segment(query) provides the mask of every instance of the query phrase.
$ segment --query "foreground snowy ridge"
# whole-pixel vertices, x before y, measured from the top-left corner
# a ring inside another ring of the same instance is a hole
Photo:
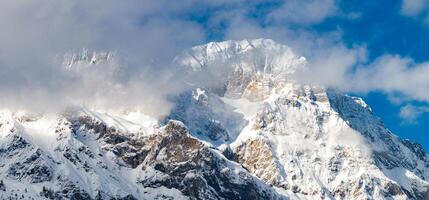
[[[45,116],[23,112],[12,112],[7,109],[0,111],[0,199],[243,199],[423,199],[427,198],[429,189],[429,156],[420,145],[397,137],[388,130],[361,98],[350,96],[318,86],[303,85],[294,79],[294,74],[306,65],[306,59],[295,55],[290,48],[267,39],[211,43],[193,48],[180,54],[173,62],[179,73],[190,77],[192,88],[172,98],[175,105],[170,114],[163,119],[157,120],[138,112],[108,113],[82,108],[72,108],[62,114]],[[76,63],[109,61],[109,54],[93,54],[92,59],[86,51],[80,56],[71,55],[65,64],[70,69]]]

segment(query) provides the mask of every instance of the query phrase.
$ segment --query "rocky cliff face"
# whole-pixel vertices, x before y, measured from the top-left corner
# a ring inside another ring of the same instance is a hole
[[[163,119],[157,120],[136,112],[103,113],[88,109],[74,108],[59,115],[37,115],[26,112],[12,112],[3,109],[0,116],[0,198],[25,199],[424,199],[429,187],[429,157],[420,145],[399,138],[391,133],[360,98],[350,96],[318,86],[300,84],[294,78],[294,73],[305,66],[305,59],[296,55],[287,47],[267,40],[217,42],[195,47],[178,56],[173,62],[180,74],[192,78],[194,88],[171,98],[175,105],[170,114]]]
[[[428,187],[428,167],[427,154],[417,145],[400,139],[391,133],[376,116],[372,115],[371,110],[361,98],[350,96],[318,86],[300,84],[294,78],[294,73],[305,67],[305,59],[297,56],[289,49],[270,40],[261,40],[213,43],[191,49],[183,58],[177,60],[189,74],[201,73],[210,73],[221,63],[227,74],[222,92],[212,87],[205,87],[204,92],[210,94],[206,109],[216,110],[211,101],[217,102],[219,97],[225,105],[234,107],[233,111],[221,111],[225,117],[233,113],[241,114],[246,123],[245,127],[223,123],[218,124],[227,131],[231,139],[225,142],[231,149],[234,160],[265,182],[281,189],[282,193],[295,198],[376,199],[423,199]],[[213,121],[222,121],[222,117],[210,115]],[[219,146],[216,141],[207,140],[214,146]],[[238,126],[241,131],[237,135],[235,129]]]
[[[0,194],[1,198],[37,199],[181,199],[279,199],[283,197],[252,175],[238,164],[225,158],[219,151],[191,136],[184,124],[177,121],[170,121],[164,126],[149,134],[141,130],[134,132],[128,132],[100,120],[100,116],[106,120],[101,114],[85,111],[49,119],[42,118],[33,122],[20,122],[13,116],[2,121],[2,135],[0,153],[2,159],[1,174],[4,191]],[[38,131],[46,131],[41,138],[32,138],[34,134],[43,134]],[[46,129],[35,129],[35,126],[46,127]],[[41,124],[45,119],[47,124]]]

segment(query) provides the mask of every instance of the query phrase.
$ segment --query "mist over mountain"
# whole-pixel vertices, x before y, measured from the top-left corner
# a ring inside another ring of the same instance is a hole
[[[62,57],[60,62],[64,75],[70,81],[63,93],[89,94],[85,98],[68,101],[59,100],[58,108],[51,112],[39,112],[35,109],[2,108],[0,116],[0,197],[22,199],[425,199],[429,190],[429,157],[420,144],[401,139],[389,131],[361,98],[347,95],[341,91],[310,81],[303,80],[304,74],[310,73],[307,59],[294,53],[293,49],[269,39],[214,42],[194,47],[179,54],[171,62],[171,74],[151,74],[150,79],[158,82],[146,86],[140,81],[133,82],[132,74],[122,74],[121,59],[115,52],[91,51],[85,50],[69,53]],[[166,90],[159,92],[143,89],[152,87],[164,81]],[[89,85],[94,86],[93,90],[88,90]]]
[[[171,0],[86,1],[20,0],[0,2],[0,199],[108,200],[161,199],[293,199],[414,199],[429,199],[429,143],[426,126],[429,122],[429,5],[425,0],[370,1],[316,0]]]

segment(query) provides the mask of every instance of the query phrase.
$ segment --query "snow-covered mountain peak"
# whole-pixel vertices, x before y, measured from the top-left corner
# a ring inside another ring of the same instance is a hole
[[[251,100],[258,100],[266,98],[271,94],[273,89],[280,90],[286,83],[295,82],[294,75],[296,71],[305,67],[306,61],[304,57],[297,56],[288,46],[276,43],[272,40],[268,39],[256,39],[254,40],[249,40],[217,42],[213,42],[203,45],[194,47],[187,51],[185,51],[174,59],[174,65],[178,67],[179,71],[183,74],[191,81],[193,85],[199,85],[217,90],[222,95],[233,97],[240,97],[244,96]]]
[[[88,67],[89,66],[99,64],[110,65],[115,63],[115,53],[113,52],[101,51],[91,51],[87,49],[82,49],[81,51],[77,52],[69,52],[64,55],[62,59],[62,65],[68,70],[73,70],[76,68]]]
[[[423,198],[429,187],[429,159],[426,153],[421,153],[419,146],[402,140],[390,132],[362,99],[322,87],[301,84],[294,79],[294,73],[306,64],[305,59],[297,56],[287,47],[275,43],[271,40],[257,40],[229,41],[218,43],[212,43],[195,47],[176,58],[175,62],[196,79],[203,77],[203,82],[196,82],[193,92],[184,93],[176,99],[177,105],[168,119],[177,119],[183,122],[195,136],[210,143],[240,163],[257,176],[268,183],[284,189],[293,197],[307,199],[390,199]],[[201,85],[214,76],[219,85]],[[196,98],[192,98],[192,94],[203,94]]]
[[[305,58],[295,55],[289,47],[281,44],[279,44],[270,39],[255,39],[253,40],[246,40],[236,41],[232,40],[221,42],[211,42],[207,44],[194,47],[175,58],[174,62],[179,65],[184,67],[192,71],[200,71],[205,70],[208,68],[216,68],[220,69],[233,68],[239,66],[252,71],[263,73],[269,73],[275,75],[282,73],[290,74],[306,62]]]

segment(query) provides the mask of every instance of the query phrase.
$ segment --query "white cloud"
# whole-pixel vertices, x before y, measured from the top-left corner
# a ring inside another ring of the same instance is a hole
[[[91,1],[69,1],[65,2],[45,0],[25,0],[21,1],[0,1],[0,8],[0,67],[0,106],[14,107],[39,110],[58,109],[71,102],[78,104],[118,104],[122,106],[142,105],[151,103],[151,107],[168,108],[168,104],[162,98],[174,85],[168,88],[160,77],[168,77],[167,67],[173,57],[184,48],[200,43],[204,40],[204,32],[199,25],[191,21],[178,18],[174,16],[191,7],[191,1],[178,4],[159,1],[143,1],[133,0],[126,3],[112,1],[108,2],[99,0]],[[78,50],[84,47],[94,50],[115,50],[121,59],[120,67],[121,71],[113,75],[102,65],[85,70],[73,75],[63,70],[63,66],[54,62],[54,58],[58,57],[71,50]],[[154,78],[154,74],[158,74],[158,78]]]
[[[326,18],[335,15],[338,10],[335,0],[285,0],[282,6],[275,10],[269,15],[269,19],[279,23],[289,24],[287,23],[300,24],[313,24],[318,23],[322,21]]]
[[[350,76],[354,74],[353,70],[356,65],[365,61],[366,61],[366,49],[362,47],[358,47],[349,49],[340,43],[332,46],[324,46],[321,48],[313,48],[313,54],[308,61],[308,65],[305,70],[298,74],[300,80],[306,83],[322,85],[326,87],[336,88],[348,91],[350,91],[355,83],[350,80]]]
[[[416,16],[423,13],[423,12],[427,11],[429,5],[427,1],[425,0],[403,0],[401,8],[402,15],[403,14],[407,16]]]
[[[429,75],[429,63],[416,63],[411,59],[393,55],[384,55],[369,65],[359,67],[355,74],[353,75],[352,79],[355,84],[350,89],[361,91],[382,91],[388,93],[400,93],[412,99],[429,102],[429,79],[427,78]]]
[[[179,2],[144,0],[133,0],[127,3],[97,0],[93,1],[72,1],[64,2],[45,0],[24,0],[22,1],[0,1],[0,76],[0,105],[7,106],[13,105],[39,108],[44,111],[48,107],[60,107],[70,102],[89,104],[118,104],[131,107],[145,104],[153,108],[164,108],[167,112],[169,107],[163,96],[184,89],[181,85],[168,79],[174,75],[168,67],[173,57],[182,50],[206,41],[207,27],[189,19],[188,14],[197,12],[196,7],[205,8],[211,12],[207,21],[209,29],[223,24],[224,39],[271,38],[292,47],[296,53],[307,57],[309,70],[300,74],[299,78],[305,82],[325,85],[347,91],[359,92],[380,91],[390,94],[400,93],[406,98],[429,102],[429,63],[414,63],[412,59],[391,55],[382,56],[372,63],[367,63],[365,46],[346,48],[341,39],[341,29],[322,34],[308,31],[305,27],[322,21],[341,12],[334,0],[299,1],[293,0],[284,1],[280,8],[272,10],[260,19],[254,19],[248,15],[261,1],[204,1],[188,0]],[[84,47],[96,50],[114,50],[119,56],[119,71],[112,75],[102,64],[91,71],[83,71],[72,76],[51,60],[56,57],[71,50],[78,50]],[[290,24],[302,25],[290,30]],[[411,11],[414,4],[408,6]]]
[[[411,17],[417,19],[422,20],[422,24],[429,25],[429,1],[425,0],[403,0],[402,3],[401,9],[401,13],[405,16]]]
[[[429,112],[429,106],[415,106],[411,104],[406,104],[405,106],[401,107],[399,115],[403,120],[403,123],[406,124],[413,124],[417,123],[418,118],[423,114],[427,112]]]
[[[128,106],[148,104],[152,107],[164,108],[168,109],[169,105],[163,99],[164,95],[184,89],[179,85],[166,80],[173,75],[168,67],[173,57],[182,50],[206,41],[206,30],[204,26],[188,18],[190,14],[198,13],[198,6],[213,12],[208,22],[215,25],[223,20],[230,24],[226,29],[226,38],[236,37],[236,39],[261,36],[269,38],[284,38],[283,32],[293,37],[286,40],[299,46],[304,45],[310,46],[312,42],[302,42],[309,38],[313,39],[314,35],[290,30],[285,26],[262,27],[247,15],[257,4],[264,3],[257,0],[249,2],[240,0],[230,1],[207,1],[187,0],[179,2],[144,0],[132,0],[127,2],[94,0],[95,1],[69,1],[65,2],[46,0],[25,0],[21,1],[0,1],[0,8],[0,73],[0,106],[14,106],[41,110],[60,108],[71,102],[75,103],[103,105],[116,104]],[[71,50],[78,51],[84,47],[93,50],[115,51],[121,61],[118,65],[120,70],[113,74],[102,65],[73,74],[64,70],[54,59]],[[317,23],[330,14],[334,6],[332,1],[301,3],[312,16],[303,15],[303,13],[286,13],[286,17],[298,21],[301,17],[303,23]],[[285,5],[299,6],[299,2],[286,1]],[[281,19],[283,14],[276,10],[277,14],[269,15]],[[291,9],[284,6],[281,9]],[[326,6],[321,3],[330,3]]]

